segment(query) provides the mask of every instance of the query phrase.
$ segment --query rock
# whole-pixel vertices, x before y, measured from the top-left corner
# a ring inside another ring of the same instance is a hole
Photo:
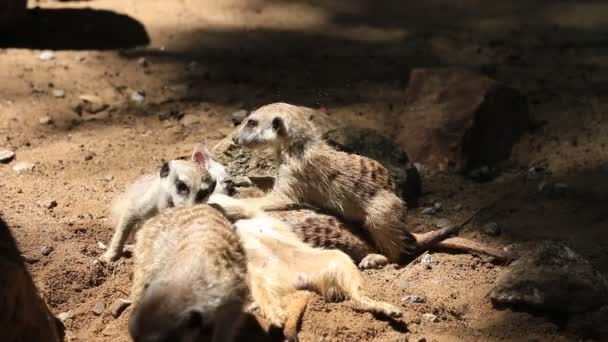
[[[91,152],[90,152],[86,154],[84,158],[85,161],[89,161],[93,159],[95,157],[95,153]]]
[[[92,309],[93,314],[94,314],[97,316],[102,315],[105,308],[105,306],[103,303],[97,302],[99,303],[95,303]]]
[[[119,318],[126,308],[130,306],[130,302],[126,300],[122,299],[119,299],[115,301],[110,305],[109,310],[110,314],[115,318]]]
[[[138,65],[143,67],[145,67],[143,68],[148,67],[148,62],[146,58],[144,57],[142,57],[138,59],[137,62]]]
[[[97,247],[102,250],[106,250],[107,248],[107,247],[103,242],[99,241],[97,243]]]
[[[42,61],[48,61],[56,59],[54,58],[56,57],[54,52],[52,51],[47,50],[42,52],[38,55],[38,59]]]
[[[422,317],[424,321],[429,322],[436,322],[438,321],[438,317],[435,315],[430,313],[426,313],[425,315],[424,313]]]
[[[236,134],[236,130],[223,139],[211,149],[212,155],[220,162],[226,165],[226,171],[233,176],[257,176],[274,177],[276,170],[276,162],[272,150],[250,152],[252,151],[236,144],[231,139]],[[310,108],[302,107],[302,113],[317,126],[319,130],[323,133],[336,128],[340,125],[337,120],[322,112]]]
[[[409,295],[411,296],[407,296],[401,299],[402,302],[419,303],[425,303],[426,301],[426,297],[422,296],[421,296]]]
[[[103,179],[108,182],[112,181],[115,178],[111,175],[106,175]]]
[[[421,259],[421,263],[426,269],[430,269],[431,267],[432,262],[432,258],[430,254],[424,254]]]
[[[52,95],[57,98],[61,98],[65,97],[65,91],[61,89],[53,89],[52,91]]]
[[[421,179],[418,168],[411,162],[406,152],[398,145],[393,141],[376,131],[371,129],[350,126],[347,126],[328,131],[322,136],[330,145],[339,150],[364,156],[376,160],[386,167],[391,175],[395,183],[396,191],[407,203],[409,207],[417,206],[417,201],[422,192],[422,188]]]
[[[89,114],[96,114],[103,111],[109,107],[102,99],[94,95],[90,95],[84,94],[86,95],[80,95],[78,104],[73,108],[78,115],[82,115],[84,111]]]
[[[58,204],[56,200],[51,200],[44,206],[48,209],[52,209],[56,207],[57,207]]]
[[[145,99],[145,93],[140,91],[134,91],[130,93],[129,98],[131,102],[138,105],[143,103]]]
[[[500,227],[499,226],[496,222],[488,222],[482,227],[482,231],[487,235],[492,236],[496,236],[500,235],[501,231]]]
[[[231,116],[232,122],[233,122],[235,126],[237,126],[247,117],[249,113],[245,110],[239,110],[237,111],[232,113]]]
[[[16,155],[14,151],[4,149],[0,149],[0,163],[8,163],[12,161]]]
[[[186,114],[180,121],[180,123],[184,126],[192,126],[192,125],[200,123],[200,119],[199,116],[192,114]]]
[[[490,297],[494,305],[498,307],[508,306],[548,312],[573,313],[584,312],[606,304],[608,296],[608,284],[605,278],[585,259],[564,244],[552,241],[541,241],[538,246],[516,260],[506,272],[499,277],[495,286],[490,293]]]
[[[32,163],[20,161],[20,162],[15,163],[13,167],[12,166],[13,171],[14,171],[19,174],[28,172],[32,170],[33,170],[35,165]]]
[[[409,84],[405,94],[406,109],[400,119],[401,125],[396,125],[397,143],[407,148],[411,158],[429,165],[448,163],[453,170],[466,171],[485,166],[489,167],[509,157],[513,145],[522,135],[529,126],[530,120],[526,98],[515,90],[486,77],[467,70],[456,68],[422,68],[411,71]]]
[[[53,122],[52,118],[51,118],[48,116],[44,116],[39,118],[39,123],[43,125],[52,124]]]
[[[55,249],[51,246],[43,246],[41,249],[41,253],[45,256],[47,256]]]

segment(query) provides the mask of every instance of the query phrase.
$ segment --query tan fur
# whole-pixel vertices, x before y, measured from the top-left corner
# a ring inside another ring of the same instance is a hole
[[[191,208],[167,208],[145,223],[136,236],[134,274],[131,298],[135,308],[130,318],[129,330],[135,341],[161,341],[166,337],[176,341],[187,336],[194,337],[199,336],[201,327],[196,320],[188,324],[192,317],[200,317],[203,323],[213,326],[213,341],[226,341],[232,338],[238,326],[244,302],[248,293],[246,284],[247,270],[245,253],[232,224],[217,210],[207,205],[198,205]]]
[[[337,250],[326,250],[312,247],[300,240],[287,224],[264,213],[259,212],[250,219],[238,220],[235,224],[248,258],[248,276],[251,293],[262,314],[274,325],[283,326],[290,316],[286,310],[288,304],[286,300],[289,295],[299,290],[315,291],[329,301],[337,301],[350,298],[359,309],[394,317],[402,315],[399,309],[387,303],[373,300],[363,294],[363,279],[358,269],[347,255]]]
[[[133,230],[145,220],[155,215],[161,209],[171,207],[190,207],[207,199],[211,192],[221,193],[225,190],[220,184],[225,176],[222,166],[212,160],[204,144],[198,144],[194,149],[191,160],[172,160],[164,164],[157,172],[145,175],[139,178],[122,194],[115,199],[112,205],[112,218],[116,228],[106,252],[100,257],[100,261],[107,263],[114,261],[120,257],[127,239]],[[180,193],[178,186],[179,181],[187,186],[188,193]],[[194,156],[202,158],[198,160]]]
[[[8,342],[25,342],[34,341],[57,342],[63,340],[63,331],[61,325],[51,312],[40,296],[30,274],[25,266],[20,253],[9,229],[0,218],[0,340]]]
[[[230,218],[250,217],[257,210],[279,210],[297,204],[307,204],[328,210],[346,220],[362,226],[369,236],[372,244],[392,261],[400,261],[405,257],[410,257],[419,249],[414,236],[408,232],[404,223],[406,209],[404,204],[394,192],[394,185],[387,170],[376,161],[360,156],[337,151],[328,146],[321,138],[317,129],[308,119],[310,109],[282,103],[275,103],[260,108],[251,114],[240,127],[238,136],[234,138],[238,143],[252,148],[271,147],[275,149],[279,166],[275,184],[271,192],[259,199],[244,199],[242,203],[229,206],[220,203]]]

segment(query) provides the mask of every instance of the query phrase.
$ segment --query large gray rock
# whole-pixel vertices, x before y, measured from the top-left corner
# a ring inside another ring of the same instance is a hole
[[[418,170],[409,159],[407,153],[393,141],[372,129],[347,126],[326,132],[323,137],[330,145],[339,150],[364,156],[376,160],[388,169],[395,183],[397,192],[410,206],[415,206],[422,192],[421,178]]]
[[[410,206],[414,206],[421,193],[421,182],[419,172],[410,161],[406,153],[395,143],[378,132],[370,129],[340,125],[336,119],[324,113],[308,108],[303,108],[303,115],[307,115],[330,145],[339,150],[364,156],[377,160],[388,169],[396,184],[397,192]],[[258,151],[252,154],[249,150],[235,144],[232,139],[238,128],[212,148],[213,155],[226,166],[229,173],[235,176],[248,176],[261,188],[267,189],[276,171],[275,159],[271,151]],[[261,181],[265,184],[257,184]]]
[[[494,288],[490,293],[490,297],[494,305],[500,307],[508,306],[547,312],[574,313],[579,313],[591,310],[607,303],[608,295],[608,284],[605,278],[584,258],[562,243],[550,241],[543,241],[535,248],[514,262],[504,275],[499,277]]]
[[[464,69],[454,68],[422,68],[411,71],[409,84],[405,94],[406,110],[397,118],[395,134],[397,143],[406,148],[412,159],[426,164],[450,166],[453,170],[464,171],[494,164],[505,159],[509,156],[513,145],[529,126],[530,120],[526,98],[515,90],[486,77]]]

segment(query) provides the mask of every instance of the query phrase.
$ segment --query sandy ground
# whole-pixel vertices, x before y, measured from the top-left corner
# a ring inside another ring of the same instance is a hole
[[[129,293],[132,259],[124,259],[109,269],[93,264],[100,252],[96,242],[108,242],[112,232],[107,211],[113,196],[140,173],[157,169],[162,160],[188,154],[194,143],[204,139],[213,145],[232,129],[231,112],[279,100],[324,109],[343,120],[396,134],[392,128],[403,110],[403,94],[411,67],[453,65],[471,67],[519,89],[529,97],[531,112],[539,128],[525,135],[495,181],[480,184],[456,175],[439,172],[434,165],[423,165],[424,203],[442,202],[444,210],[432,218],[418,218],[419,209],[411,210],[410,227],[417,231],[428,230],[442,216],[458,223],[479,208],[494,202],[462,235],[497,245],[553,238],[568,242],[604,273],[608,273],[608,148],[608,129],[605,92],[608,84],[608,4],[598,1],[512,1],[508,2],[458,1],[358,1],[112,0],[64,2],[48,1],[30,2],[32,21],[20,36],[0,37],[0,147],[17,151],[16,161],[0,167],[0,211],[12,228],[40,289],[55,314],[70,312],[65,323],[69,341],[128,341],[126,326],[129,310],[116,320],[106,311],[96,316],[94,307],[107,306]],[[305,312],[300,337],[301,341],[416,341],[423,336],[428,341],[578,341],[553,320],[525,313],[493,309],[486,294],[505,267],[476,256],[434,253],[430,270],[418,265],[403,271],[394,267],[364,272],[373,297],[401,305],[406,315],[400,322],[379,321],[369,314],[354,311],[349,303],[326,304],[316,297]],[[540,160],[547,170],[542,179],[565,182],[569,193],[557,199],[545,197],[536,190],[541,180],[525,180],[527,166]],[[77,115],[73,109],[80,95],[97,95],[110,107],[101,113]],[[489,237],[480,232],[484,222],[496,221],[503,230],[499,237]],[[20,161],[36,163],[33,172],[18,174],[10,168]],[[426,304],[400,302],[406,295],[426,295]],[[55,59],[41,62],[38,56],[44,48],[55,51]],[[192,114],[200,122],[183,125],[175,117]],[[146,94],[140,105],[129,100],[133,90]],[[423,320],[426,312],[438,316],[436,323]],[[46,246],[52,249],[48,256],[41,252]]]

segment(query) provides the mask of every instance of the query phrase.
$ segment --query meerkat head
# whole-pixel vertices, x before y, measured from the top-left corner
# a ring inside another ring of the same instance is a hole
[[[168,207],[186,207],[205,202],[212,193],[216,190],[217,180],[212,174],[210,169],[211,165],[209,155],[206,148],[203,144],[199,144],[194,149],[191,160],[172,160],[164,163],[160,170],[160,178],[161,186],[167,195]]]
[[[180,291],[172,286],[167,282],[157,281],[152,283],[147,287],[141,300],[130,316],[128,326],[129,333],[135,342],[164,342],[175,341],[180,342],[201,341],[203,336],[207,335],[211,327],[203,311],[188,303],[186,299],[180,297]]]
[[[295,141],[314,137],[316,132],[315,128],[310,121],[306,114],[309,109],[284,103],[274,103],[262,107],[251,113],[245,120],[233,140],[240,145],[251,148],[258,148],[282,146],[291,144]]]

